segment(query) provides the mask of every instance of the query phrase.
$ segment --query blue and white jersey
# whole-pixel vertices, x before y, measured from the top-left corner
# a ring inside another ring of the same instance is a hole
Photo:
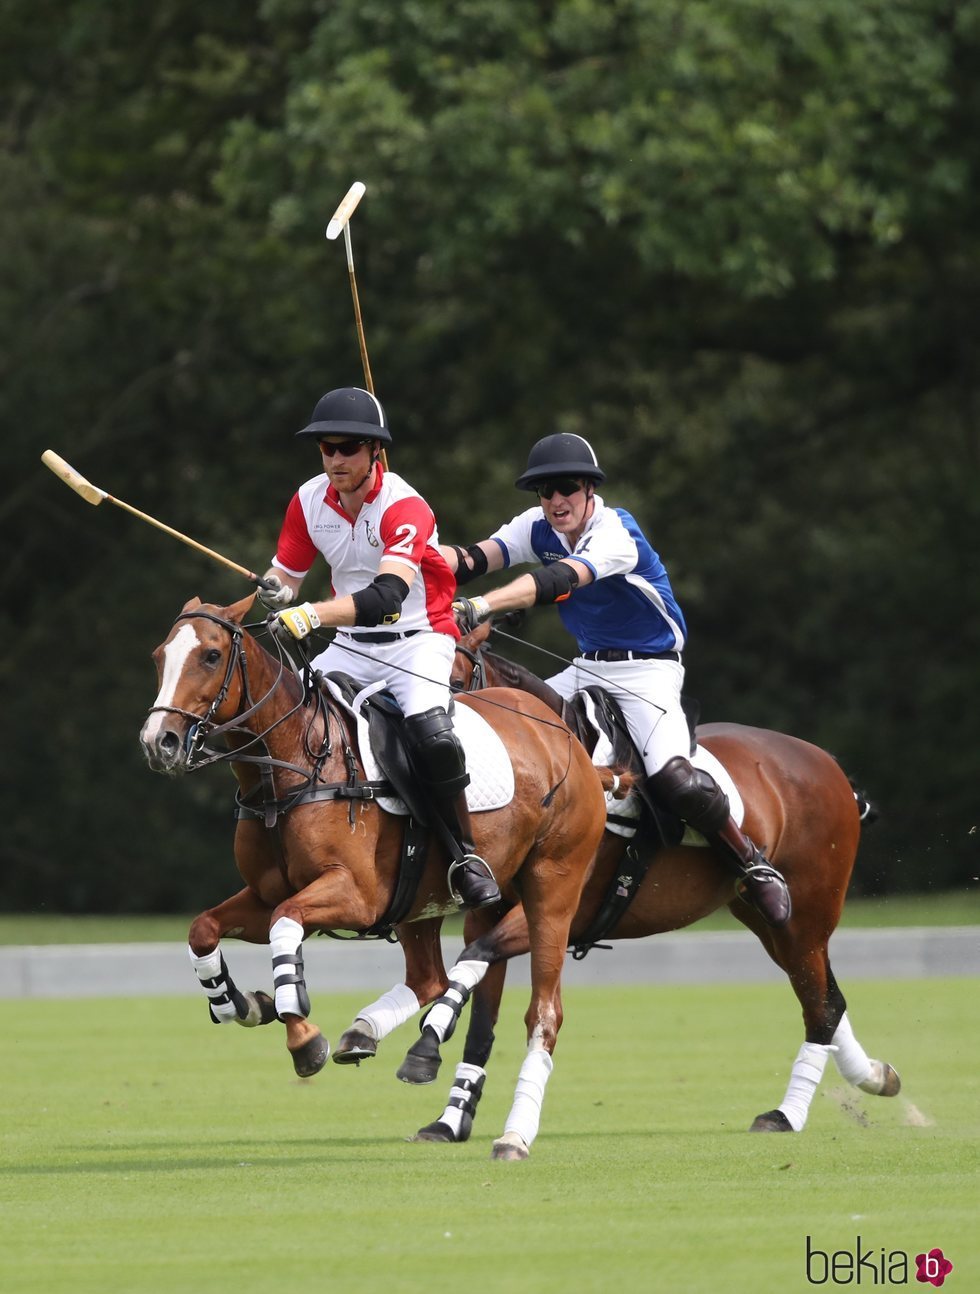
[[[665,567],[631,515],[623,509],[606,507],[596,494],[593,514],[575,548],[549,525],[540,506],[532,507],[495,531],[491,537],[501,548],[506,566],[530,563],[548,564],[570,556],[592,570],[593,582],[575,589],[569,598],[557,604],[562,623],[577,640],[580,651],[619,649],[648,652],[682,651],[686,640],[686,623],[674,596]]]

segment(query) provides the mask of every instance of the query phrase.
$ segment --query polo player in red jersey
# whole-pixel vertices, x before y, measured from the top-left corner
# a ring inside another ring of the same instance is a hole
[[[477,909],[499,902],[501,894],[489,865],[475,853],[465,789],[469,782],[463,749],[453,729],[449,681],[458,634],[451,607],[456,581],[440,551],[435,515],[420,493],[381,462],[382,447],[392,442],[384,411],[376,396],[358,387],[329,391],[316,405],[310,423],[296,435],[318,442],[323,470],[300,486],[289,503],[271,568],[265,573],[276,589],[259,591],[259,598],[277,614],[271,623],[275,632],[300,640],[319,627],[337,629],[333,642],[310,663],[323,672],[341,671],[367,683],[384,682],[405,714],[405,734],[413,767],[455,846],[449,869],[450,892],[463,909]],[[329,565],[332,587],[330,598],[293,605],[318,553]]]

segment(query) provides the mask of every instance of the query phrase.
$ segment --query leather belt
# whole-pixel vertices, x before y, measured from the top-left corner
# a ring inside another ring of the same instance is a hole
[[[352,639],[355,643],[374,644],[387,644],[414,636],[426,631],[419,629],[402,632],[352,633],[345,631],[338,631],[342,636]]]
[[[583,659],[591,661],[604,662],[621,662],[635,660],[669,660],[677,662],[681,662],[681,654],[675,650],[660,652],[648,652],[618,649],[599,649],[586,651],[581,654]]]

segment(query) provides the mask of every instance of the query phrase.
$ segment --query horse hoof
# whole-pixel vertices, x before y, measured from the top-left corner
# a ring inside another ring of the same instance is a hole
[[[333,1061],[338,1064],[350,1064],[359,1065],[361,1061],[375,1057],[377,1050],[377,1041],[365,1032],[352,1027],[342,1035],[332,1056]]]
[[[413,1055],[411,1050],[405,1057],[396,1075],[400,1081],[415,1085],[422,1085],[432,1083],[436,1078],[442,1062],[439,1056],[423,1056]]]
[[[247,992],[243,995],[248,1006],[248,1014],[243,1018],[238,1018],[238,1023],[244,1027],[256,1027],[270,1024],[278,1020],[273,997],[262,991]]]
[[[777,1108],[756,1117],[748,1131],[753,1132],[793,1132],[792,1126],[782,1111]]]
[[[494,1141],[491,1153],[491,1159],[511,1161],[526,1160],[529,1156],[529,1148],[518,1134],[511,1132],[506,1134]]]
[[[858,1085],[860,1089],[870,1094],[886,1097],[894,1097],[901,1091],[901,1080],[896,1070],[886,1062],[873,1060],[871,1073],[868,1079]]]
[[[298,1076],[304,1078],[311,1077],[320,1072],[328,1060],[330,1052],[329,1044],[323,1036],[318,1031],[313,1037],[296,1049],[290,1051],[295,1071]]]
[[[416,1142],[456,1143],[457,1139],[448,1125],[440,1121],[436,1121],[418,1130],[419,1131],[409,1140]]]

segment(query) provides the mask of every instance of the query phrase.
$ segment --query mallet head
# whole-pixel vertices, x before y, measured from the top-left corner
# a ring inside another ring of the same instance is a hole
[[[355,181],[336,210],[326,229],[326,238],[333,241],[339,236],[350,219],[366,190],[365,184],[359,181]]]
[[[107,493],[95,486],[71,467],[60,455],[49,449],[44,452],[41,457],[42,462],[84,499],[91,504],[97,506],[108,497]]]

